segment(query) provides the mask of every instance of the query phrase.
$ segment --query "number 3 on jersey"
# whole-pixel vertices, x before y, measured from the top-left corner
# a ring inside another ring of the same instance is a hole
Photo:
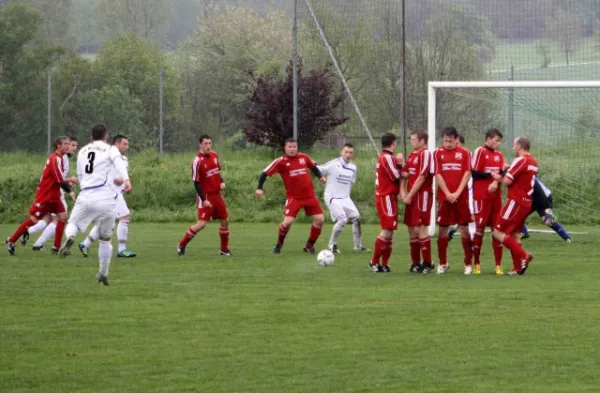
[[[92,174],[94,169],[94,164],[95,156],[96,156],[95,152],[89,152],[87,157],[88,159],[88,163],[85,167],[85,173],[90,174]]]

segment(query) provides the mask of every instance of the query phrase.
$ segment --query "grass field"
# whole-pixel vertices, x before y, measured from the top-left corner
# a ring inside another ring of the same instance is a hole
[[[109,288],[93,282],[97,267],[95,251],[89,260],[74,254],[65,260],[19,247],[15,258],[0,253],[0,310],[0,392],[510,392],[597,392],[599,383],[600,337],[597,333],[600,308],[597,262],[600,256],[596,235],[575,237],[575,243],[567,244],[550,235],[535,235],[525,243],[537,258],[525,277],[492,276],[489,245],[485,250],[485,275],[465,277],[458,262],[460,245],[452,242],[450,260],[453,267],[446,276],[408,274],[405,230],[399,231],[391,266],[395,272],[384,276],[368,272],[366,255],[340,253],[333,268],[318,268],[314,258],[300,251],[309,226],[294,226],[281,256],[272,255],[270,249],[276,234],[276,224],[233,224],[230,258],[218,257],[216,225],[211,226],[188,246],[186,257],[176,257],[176,243],[187,228],[186,224],[135,224],[130,227],[131,247],[140,254],[136,259],[113,261]],[[375,226],[364,227],[365,244],[370,245],[377,231]],[[342,251],[351,248],[351,233],[342,234]],[[13,225],[0,225],[3,237],[13,230]]]

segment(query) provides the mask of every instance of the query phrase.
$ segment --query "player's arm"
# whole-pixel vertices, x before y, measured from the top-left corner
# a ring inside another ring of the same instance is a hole
[[[389,154],[385,154],[383,161],[383,166],[386,172],[390,179],[394,182],[400,182],[401,174],[401,170],[399,169],[397,160],[393,156]]]
[[[424,150],[421,158],[419,164],[419,175],[407,197],[409,200],[413,197],[418,193],[425,182],[431,171],[431,162],[432,160],[429,151]]]
[[[55,182],[59,184],[62,190],[64,190],[67,194],[72,192],[70,184],[64,176],[62,169],[62,158],[56,157],[50,162],[51,168],[50,172]]]
[[[264,196],[264,192],[263,190],[264,184],[268,176],[271,176],[279,172],[279,164],[282,159],[281,157],[276,159],[263,170],[260,175],[256,192],[257,197],[261,200]]]
[[[127,193],[131,192],[132,188],[128,172],[127,166],[123,157],[119,150],[114,146],[112,146],[109,151],[109,157],[115,167],[119,177],[114,179],[115,185],[125,185],[125,192]]]
[[[456,192],[456,194],[457,196],[461,194],[465,190],[472,175],[470,170],[469,170],[464,173],[464,174],[460,184]]]
[[[517,157],[508,169],[502,181],[505,186],[509,186],[513,183],[515,176],[524,170],[526,164],[525,162],[526,160],[522,157]]]
[[[438,152],[437,150],[433,153],[432,162],[432,167],[434,176],[439,188],[444,194],[447,198],[451,194],[443,177],[441,171],[440,163],[436,156]]]
[[[318,165],[317,168],[321,171],[322,175],[327,176],[329,175],[331,165],[332,165],[333,160],[330,161],[322,165]]]
[[[310,157],[306,156],[307,161],[307,165],[310,170],[313,174],[314,176],[318,178],[321,184],[325,184],[326,183],[326,179],[319,168],[319,167]]]

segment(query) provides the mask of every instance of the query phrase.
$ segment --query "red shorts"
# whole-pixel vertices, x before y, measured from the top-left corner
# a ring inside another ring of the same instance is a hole
[[[228,213],[226,205],[224,200],[220,194],[213,195],[207,195],[206,199],[213,205],[209,208],[202,207],[202,202],[198,199],[199,203],[198,208],[198,220],[203,221],[209,221],[210,219],[217,220],[223,220],[228,218]]]
[[[397,196],[392,194],[390,195],[384,195],[376,196],[376,206],[380,222],[381,230],[396,230],[398,225],[398,209]]]
[[[28,214],[37,218],[38,219],[42,218],[48,214],[55,214],[57,215],[62,213],[66,213],[65,205],[60,201],[58,202],[48,202],[42,203],[34,202],[30,208]]]
[[[446,200],[442,201],[438,201],[438,208],[436,221],[438,225],[443,227],[457,224],[461,226],[467,226],[471,220],[471,214],[469,206],[468,196],[464,193],[465,196],[458,199],[455,203],[451,203]]]
[[[519,205],[516,201],[509,199],[503,208],[495,228],[496,229],[509,235],[513,233],[520,233],[521,229],[531,212],[531,205]]]
[[[475,220],[477,228],[488,227],[494,228],[498,224],[502,209],[502,200],[500,196],[495,198],[487,199],[473,200],[473,213],[476,218]]]
[[[323,214],[323,210],[320,205],[319,201],[316,196],[312,196],[314,197],[303,199],[287,199],[285,205],[284,212],[284,216],[293,217],[295,218],[300,210],[304,208],[305,215],[309,217],[321,214]]]
[[[430,226],[431,207],[432,209],[433,196],[431,192],[423,191],[425,192],[418,192],[416,196],[413,199],[410,205],[405,205],[404,223],[409,227],[426,226]]]

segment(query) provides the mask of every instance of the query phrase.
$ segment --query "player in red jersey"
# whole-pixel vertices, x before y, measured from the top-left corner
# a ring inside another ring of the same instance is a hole
[[[65,206],[61,200],[62,194],[61,189],[71,194],[71,185],[64,175],[65,169],[63,156],[71,150],[70,137],[62,136],[55,141],[55,152],[49,156],[43,171],[36,193],[35,199],[28,213],[30,216],[26,221],[22,222],[14,234],[5,241],[9,254],[14,256],[15,252],[15,243],[28,229],[48,214],[52,213],[57,215],[59,221],[57,222],[54,241],[53,253],[57,254],[60,247],[67,218],[66,210]]]
[[[392,251],[393,232],[397,229],[398,211],[398,196],[400,192],[400,183],[403,158],[400,152],[395,158],[393,153],[397,145],[396,136],[392,133],[388,132],[381,136],[382,151],[379,156],[376,168],[376,206],[380,222],[381,231],[375,242],[372,258],[369,262],[369,266],[372,271],[376,273],[382,272],[387,273],[391,272],[389,265],[389,261]]]
[[[523,275],[526,271],[533,256],[524,250],[519,239],[521,228],[531,211],[535,177],[538,172],[538,163],[530,154],[531,143],[528,137],[517,137],[513,143],[513,149],[517,156],[509,168],[502,181],[508,189],[506,203],[503,208],[498,222],[493,233],[494,238],[510,250],[513,262],[513,269],[508,275]]]
[[[502,195],[501,191],[502,175],[505,168],[504,155],[498,150],[504,135],[497,129],[491,129],[486,132],[485,144],[474,151],[471,160],[473,183],[473,214],[475,214],[476,230],[473,238],[474,274],[481,274],[480,255],[486,226],[494,229],[498,222],[502,208]],[[492,243],[495,262],[495,273],[503,276],[502,265],[502,259],[503,249],[502,244],[493,238]]]
[[[283,180],[286,193],[286,199],[284,211],[284,218],[279,227],[279,233],[277,242],[273,248],[274,253],[279,254],[292,224],[300,210],[304,209],[306,216],[312,217],[313,221],[308,239],[303,250],[308,253],[315,254],[314,246],[321,232],[324,221],[323,211],[315,194],[314,188],[309,171],[319,178],[320,184],[325,184],[326,180],[314,161],[307,155],[298,152],[298,145],[295,139],[291,138],[286,140],[284,146],[285,154],[275,160],[261,173],[256,193],[258,199],[264,199],[263,187],[267,177],[279,173]]]
[[[228,247],[229,243],[229,228],[228,211],[224,200],[222,196],[225,186],[221,173],[221,168],[218,156],[212,149],[212,140],[210,136],[206,135],[202,135],[199,140],[199,151],[197,155],[193,160],[191,166],[192,178],[197,194],[198,212],[196,224],[192,225],[188,230],[180,242],[178,248],[178,255],[184,255],[187,244],[195,237],[198,232],[202,230],[211,219],[220,221],[219,233],[220,237],[220,255],[225,256],[232,256]]]
[[[471,177],[470,162],[470,153],[465,149],[457,146],[458,132],[454,127],[446,127],[442,132],[443,146],[435,150],[433,154],[433,167],[438,187],[437,197],[438,203],[437,223],[439,227],[438,242],[438,252],[439,260],[438,273],[445,273],[449,266],[447,262],[447,251],[449,239],[448,234],[449,226],[458,223],[460,228],[462,244],[464,252],[465,274],[472,274],[472,250],[471,239],[467,227],[471,218],[467,186]]]
[[[434,268],[431,255],[431,240],[428,234],[427,228],[430,224],[430,216],[433,199],[433,177],[431,173],[431,154],[427,148],[428,135],[426,130],[419,129],[411,132],[411,145],[413,150],[408,157],[403,168],[400,190],[401,198],[405,205],[404,222],[407,226],[410,239],[411,266],[409,271],[416,273],[427,273]],[[407,183],[407,190],[405,191],[404,183]],[[423,264],[420,263],[422,255]]]

